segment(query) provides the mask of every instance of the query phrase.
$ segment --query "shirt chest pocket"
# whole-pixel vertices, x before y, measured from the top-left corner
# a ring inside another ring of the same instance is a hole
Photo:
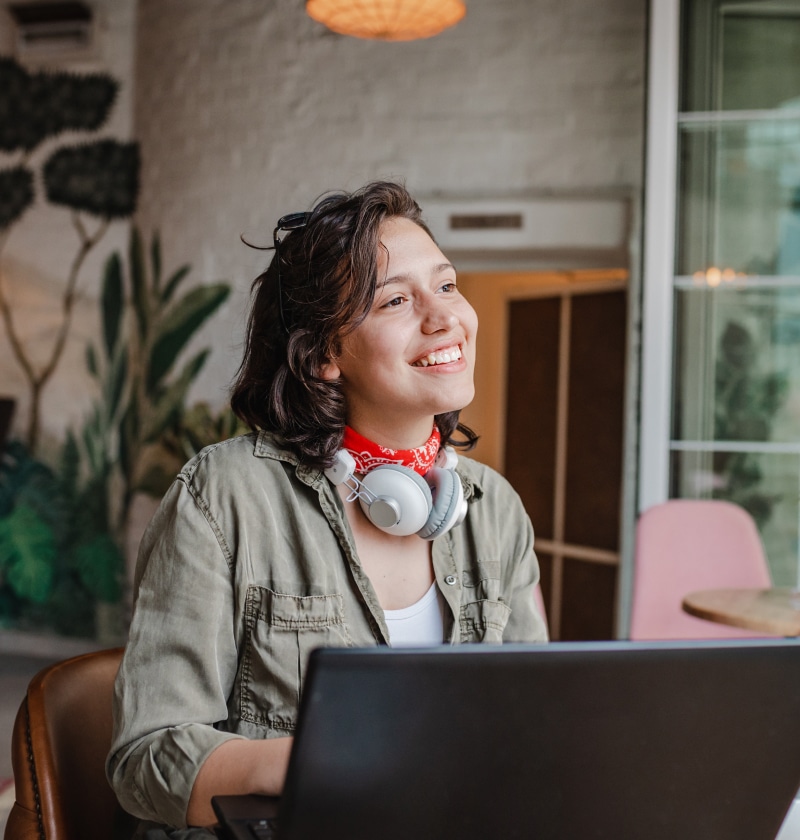
[[[478,562],[474,570],[465,570],[462,574],[464,597],[459,616],[460,632],[460,641],[464,643],[477,642],[502,643],[504,631],[511,612],[501,595],[500,565],[498,561],[485,560]]]
[[[504,603],[487,599],[462,604],[459,617],[460,629],[460,639],[461,643],[481,642],[498,644],[503,642],[503,634],[512,610]]]
[[[243,720],[285,733],[294,732],[310,651],[317,647],[340,647],[352,645],[345,622],[342,596],[337,594],[301,596],[276,592],[266,587],[250,586],[247,593],[245,612],[246,638],[240,673],[240,715]]]

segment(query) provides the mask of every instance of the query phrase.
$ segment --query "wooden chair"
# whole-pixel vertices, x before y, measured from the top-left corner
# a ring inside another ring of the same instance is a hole
[[[6,823],[5,840],[110,840],[117,826],[130,825],[128,836],[132,833],[134,820],[122,810],[105,777],[104,765],[111,741],[113,685],[122,655],[122,648],[84,654],[48,666],[33,678],[17,715],[12,736],[12,764],[15,782],[15,801]]]
[[[759,636],[763,634],[725,626],[693,617],[682,611],[682,598],[691,591],[718,588],[770,588],[771,579],[761,540],[753,518],[741,507],[726,501],[675,499],[647,508],[637,522],[630,638],[636,640],[679,639],[715,639]]]

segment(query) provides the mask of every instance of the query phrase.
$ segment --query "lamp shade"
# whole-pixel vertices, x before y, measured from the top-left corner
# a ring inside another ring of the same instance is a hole
[[[337,33],[361,38],[397,41],[405,41],[431,37],[456,23],[464,17],[466,10],[463,0],[307,0],[306,8],[309,16]]]

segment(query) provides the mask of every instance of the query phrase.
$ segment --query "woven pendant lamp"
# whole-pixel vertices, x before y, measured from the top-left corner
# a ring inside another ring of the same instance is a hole
[[[452,26],[464,17],[466,10],[463,0],[307,0],[306,8],[309,16],[337,33],[361,38],[394,41],[406,41],[431,37]]]

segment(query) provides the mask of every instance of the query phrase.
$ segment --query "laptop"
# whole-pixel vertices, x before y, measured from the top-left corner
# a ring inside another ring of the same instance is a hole
[[[800,639],[713,642],[596,642],[413,649],[319,649],[312,653],[283,797],[214,797],[213,804],[225,835],[240,840],[276,836],[282,840],[505,840],[510,837],[540,840],[774,840],[800,785]]]

